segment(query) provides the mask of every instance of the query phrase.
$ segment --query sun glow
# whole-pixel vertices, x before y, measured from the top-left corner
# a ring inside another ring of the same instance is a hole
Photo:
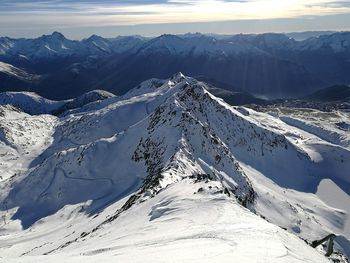
[[[345,1],[323,0],[202,0],[143,0],[139,2],[132,0],[117,1],[107,0],[94,1],[78,0],[73,2],[69,0],[43,1],[15,0],[10,1],[6,0],[5,4],[0,4],[0,30],[9,32],[13,29],[41,30],[45,28],[58,28],[65,29],[73,27],[99,27],[122,26],[133,26],[163,24],[180,24],[202,22],[235,21],[280,19],[303,18],[301,19],[320,17],[327,15],[333,15],[350,14],[350,4]],[[344,23],[340,19],[337,27],[343,27]]]
[[[282,1],[270,0],[234,1],[220,1],[216,0],[196,1],[170,1],[166,4],[162,4],[111,6],[100,7],[89,11],[97,16],[102,13],[106,14],[107,20],[112,23],[117,22],[122,24],[159,23],[197,22],[208,21],[238,20],[253,19],[292,18],[302,16],[315,16],[338,13],[345,13],[350,12],[350,8],[345,6],[344,7],[338,6],[328,5],[329,1],[315,0],[304,1],[298,0],[286,0]]]

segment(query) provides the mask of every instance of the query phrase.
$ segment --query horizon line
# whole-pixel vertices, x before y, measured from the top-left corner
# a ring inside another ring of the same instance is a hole
[[[68,37],[63,33],[59,30],[54,30],[49,33],[39,34],[35,36],[31,37],[13,37],[6,35],[0,35],[0,38],[7,38],[16,40],[23,39],[28,39],[26,40],[41,38],[39,37],[51,36],[57,33],[61,35],[68,40],[76,41],[80,41],[88,39],[94,36],[100,37],[106,39],[112,39],[120,37],[139,37],[152,39],[168,35],[179,36],[192,35],[201,34],[199,35],[211,36],[216,37],[214,36],[222,37],[226,36],[251,35],[255,35],[278,34],[286,35],[289,34],[315,33],[322,33],[319,35],[327,35],[339,33],[350,33],[350,29],[348,30],[322,30],[288,31],[270,31],[254,33],[245,32],[237,33],[225,33],[203,32],[196,32],[188,31],[190,32],[175,34],[177,33],[164,33],[156,35],[132,34],[118,34],[114,36],[103,36],[103,34],[94,33],[90,34],[85,37],[76,39]]]

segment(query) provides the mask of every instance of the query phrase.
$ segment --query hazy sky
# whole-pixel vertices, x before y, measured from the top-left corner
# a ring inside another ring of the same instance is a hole
[[[350,1],[316,0],[0,0],[0,34],[15,37],[33,37],[54,31],[60,31],[69,37],[79,39],[95,33],[104,36],[111,36],[133,34],[140,34],[148,36],[158,35],[164,33],[183,33],[188,32],[239,33],[282,32],[314,30],[350,30]]]

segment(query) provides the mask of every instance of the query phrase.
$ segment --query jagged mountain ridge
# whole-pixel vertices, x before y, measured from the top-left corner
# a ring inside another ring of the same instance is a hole
[[[231,53],[245,53],[254,51],[258,53],[265,53],[275,48],[279,50],[304,50],[311,49],[315,50],[320,49],[331,49],[337,53],[348,51],[349,45],[349,32],[335,32],[314,37],[309,37],[302,41],[297,41],[285,34],[273,33],[257,34],[242,34],[230,36],[223,38],[203,34],[173,35],[167,34],[151,39],[144,38],[140,36],[121,36],[114,38],[105,38],[95,35],[81,41],[68,40],[65,36],[58,32],[53,32],[52,35],[44,35],[35,39],[12,39],[4,36],[0,40],[2,57],[21,56],[28,59],[50,56],[77,56],[98,55],[99,52],[106,53],[120,53],[126,50],[133,49],[141,49],[137,52],[157,52],[174,53],[187,55],[191,53],[198,55],[205,53],[218,55],[220,53],[229,55]]]
[[[51,133],[52,142],[32,161],[27,172],[17,175],[2,183],[2,205],[6,205],[5,222],[2,227],[7,235],[26,233],[30,231],[38,234],[51,224],[59,226],[63,223],[55,216],[65,216],[65,211],[78,206],[77,210],[71,211],[73,218],[86,216],[90,223],[82,226],[72,218],[73,232],[65,228],[63,237],[51,235],[51,243],[45,244],[38,236],[36,249],[30,244],[22,244],[26,249],[17,250],[17,246],[5,237],[4,244],[11,244],[5,255],[23,253],[31,255],[71,253],[78,244],[83,247],[103,233],[130,213],[143,213],[141,207],[154,205],[149,216],[152,223],[175,213],[181,218],[180,207],[172,207],[177,201],[182,204],[180,187],[184,187],[188,200],[192,200],[188,191],[199,200],[222,200],[217,204],[235,202],[249,208],[254,212],[308,240],[312,240],[330,231],[342,233],[341,223],[344,219],[344,213],[328,206],[314,196],[315,187],[322,178],[341,178],[345,180],[344,189],[349,183],[346,176],[348,162],[341,162],[336,155],[327,155],[334,150],[344,161],[349,159],[349,151],[324,142],[319,138],[287,124],[270,115],[255,112],[246,108],[233,108],[207,92],[205,84],[179,74],[165,81],[153,80],[144,83],[123,97],[114,97],[96,102],[68,112],[58,119]],[[160,196],[165,195],[174,191],[172,201],[159,200]],[[271,205],[276,212],[282,211],[288,220],[271,213]],[[317,145],[323,146],[318,152],[324,159],[318,159],[314,153]],[[283,242],[292,242],[288,233]],[[293,256],[288,256],[287,263],[296,260]],[[293,163],[292,171],[285,159]],[[283,230],[275,230],[279,237]],[[335,168],[324,170],[327,165]],[[218,234],[212,234],[215,241]],[[309,251],[306,256],[316,253]],[[21,226],[28,229],[22,232]],[[299,241],[299,248],[304,241]],[[319,260],[323,259],[314,255]]]
[[[50,35],[44,35],[35,39],[14,39],[6,37],[0,38],[0,55],[5,58],[8,57],[21,57],[24,59],[31,60],[47,58],[53,59],[56,57],[67,57],[71,56],[75,57],[79,57],[95,55],[102,55],[110,53],[116,53],[135,48],[136,46],[141,44],[144,41],[142,37],[133,36],[127,37],[119,37],[112,39],[107,39],[94,35],[81,41],[77,41],[68,39],[62,34],[58,32],[54,32]]]

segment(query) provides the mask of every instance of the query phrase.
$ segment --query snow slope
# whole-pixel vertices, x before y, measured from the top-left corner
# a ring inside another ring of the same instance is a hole
[[[126,212],[116,221],[104,226],[99,233],[71,245],[65,254],[16,258],[12,259],[6,257],[6,262],[113,262],[117,261],[128,262],[228,262],[237,261],[246,262],[329,262],[326,258],[294,236],[256,216],[222,193],[214,193],[215,189],[219,184],[215,182],[194,184],[187,179],[167,188],[154,198]],[[194,195],[193,190],[202,187],[206,190]],[[63,229],[66,235],[71,234],[71,230]],[[69,207],[66,212],[70,212],[75,208]],[[48,240],[44,236],[35,239]],[[98,217],[89,223],[96,223]],[[29,240],[24,246],[29,247]],[[36,233],[30,233],[33,237]]]
[[[48,143],[36,153],[20,175],[15,175],[0,182],[0,254],[6,262],[64,262],[69,258],[70,262],[122,261],[127,262],[153,261],[158,262],[211,262],[235,260],[245,262],[329,262],[321,249],[313,249],[307,243],[333,233],[343,238],[336,245],[336,252],[348,253],[349,235],[345,229],[346,212],[326,204],[316,194],[319,183],[325,179],[333,180],[347,195],[349,187],[350,155],[349,149],[319,136],[302,127],[292,125],[274,113],[267,114],[242,107],[232,107],[209,93],[205,84],[178,73],[169,79],[147,81],[121,97],[109,97],[66,112],[58,118],[47,115],[31,116],[52,121],[46,130]],[[31,117],[6,105],[6,110],[21,116]],[[7,135],[1,148],[9,153],[9,140]],[[11,120],[2,130],[13,129]],[[341,254],[335,254],[342,262],[346,262]],[[20,135],[11,132],[13,138]]]
[[[0,181],[11,182],[13,177],[19,177],[23,174],[26,173],[30,164],[51,142],[55,124],[57,120],[54,116],[48,115],[32,116],[22,112],[12,106],[6,105],[8,106],[0,106]],[[2,196],[5,193],[1,193]]]

